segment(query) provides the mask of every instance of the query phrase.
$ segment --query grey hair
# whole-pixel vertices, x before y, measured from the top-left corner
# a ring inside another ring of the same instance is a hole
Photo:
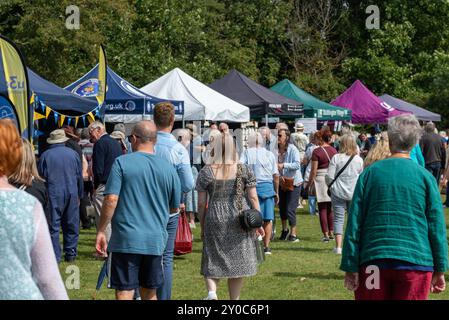
[[[260,132],[253,131],[249,134],[248,139],[248,147],[251,148],[258,146],[262,146],[263,144],[263,138]]]
[[[81,139],[89,139],[89,129],[87,128],[83,128],[80,135]]]
[[[422,130],[419,122],[414,115],[406,114],[391,118],[388,122],[388,134],[390,149],[391,153],[398,152],[410,152],[420,140],[422,134]]]
[[[105,130],[105,127],[103,123],[99,121],[95,121],[93,122],[88,126],[89,130],[92,129],[96,129],[101,128],[99,129]]]
[[[436,128],[436,127],[434,123],[430,121],[430,122],[427,123],[425,127],[425,131],[428,133],[434,133]]]

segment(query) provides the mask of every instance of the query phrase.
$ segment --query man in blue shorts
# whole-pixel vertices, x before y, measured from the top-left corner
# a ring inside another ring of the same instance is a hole
[[[180,183],[177,173],[171,165],[154,154],[154,147],[157,137],[156,127],[152,121],[141,121],[135,126],[129,139],[135,152],[118,157],[114,163],[104,193],[106,197],[102,209],[100,223],[96,241],[96,249],[98,253],[109,257],[109,287],[116,290],[116,299],[121,300],[132,300],[135,289],[140,288],[140,293],[142,300],[157,300],[156,291],[162,284],[164,280],[164,275],[162,265],[162,257],[168,238],[167,227],[170,212],[177,212],[180,204],[181,192]],[[112,235],[108,246],[104,230],[110,221],[112,228]]]

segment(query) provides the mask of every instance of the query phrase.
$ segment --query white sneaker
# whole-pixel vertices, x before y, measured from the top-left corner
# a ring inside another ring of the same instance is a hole
[[[207,297],[202,300],[218,300],[218,299],[217,295],[213,296],[208,295]]]
[[[342,253],[342,248],[333,248],[333,253],[338,254],[336,255],[341,255]]]
[[[302,209],[305,207],[301,204],[299,204],[297,208]]]

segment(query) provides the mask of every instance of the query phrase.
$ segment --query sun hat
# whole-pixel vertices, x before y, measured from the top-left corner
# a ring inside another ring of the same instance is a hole
[[[64,143],[70,139],[66,136],[64,129],[58,129],[51,132],[49,138],[47,139],[47,143],[50,144],[55,144]]]
[[[126,134],[126,128],[124,124],[123,123],[119,123],[114,126],[114,131],[119,131],[123,133],[124,134]]]
[[[126,146],[126,144],[125,142],[126,138],[124,133],[120,131],[114,131],[109,135],[113,138],[121,141],[121,142],[125,147],[127,150]]]
[[[297,122],[295,125],[295,129],[298,130],[303,130],[304,128],[304,124],[300,122]]]

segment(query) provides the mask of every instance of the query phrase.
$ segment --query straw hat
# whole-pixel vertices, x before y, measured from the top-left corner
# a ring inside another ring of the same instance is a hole
[[[125,142],[126,138],[124,133],[120,131],[114,131],[109,135],[113,138],[121,141],[121,142],[125,147],[126,149],[126,144]]]
[[[297,122],[295,125],[295,129],[298,130],[304,130],[304,124],[300,122]]]
[[[114,128],[114,132],[117,131],[119,131],[123,133],[124,135],[126,132],[126,128],[124,124],[123,123],[119,123],[115,125]]]
[[[47,139],[47,143],[50,144],[55,144],[64,143],[69,139],[66,135],[64,130],[60,129],[58,129],[51,132],[49,138]]]

